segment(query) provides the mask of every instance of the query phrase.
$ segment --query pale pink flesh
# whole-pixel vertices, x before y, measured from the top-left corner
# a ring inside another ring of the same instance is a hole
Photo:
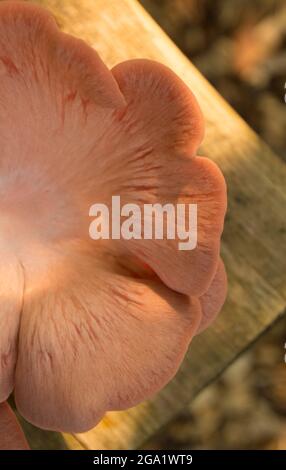
[[[123,138],[129,135],[129,147],[124,155],[122,171],[118,170],[117,174],[123,185],[114,188],[115,193],[119,191],[124,202],[133,201],[140,205],[144,203],[198,203],[198,248],[187,252],[178,250],[178,240],[140,240],[129,243],[127,248],[153,269],[166,285],[179,292],[189,295],[200,295],[206,291],[215,272],[219,253],[220,239],[226,207],[226,191],[224,179],[218,167],[212,162],[205,158],[194,157],[203,135],[203,120],[197,102],[186,86],[175,74],[164,66],[147,60],[133,60],[118,65],[112,70],[127,103],[127,110],[121,119],[120,125],[125,131]],[[137,140],[131,138],[135,131]]]
[[[202,313],[202,317],[197,333],[198,334],[204,330],[213,322],[220,311],[225,301],[227,292],[227,279],[224,264],[220,259],[218,265],[215,275],[207,292],[200,297],[200,301]]]
[[[1,301],[0,310],[0,396],[0,402],[6,400],[14,389],[14,373],[17,357],[17,347],[20,319],[20,315],[22,307],[23,299],[24,280],[22,268],[17,259],[13,256],[8,255],[0,251],[1,264],[0,269],[1,282],[0,287],[0,297]]]
[[[78,432],[84,431],[98,421],[106,409],[119,409],[132,406],[152,395],[173,377],[187,349],[190,340],[197,330],[200,319],[200,301],[174,293],[157,280],[145,278],[132,278],[126,268],[120,267],[116,259],[109,261],[109,269],[95,253],[63,253],[62,263],[58,258],[51,272],[44,273],[45,279],[38,278],[33,290],[26,292],[22,316],[18,363],[17,363],[15,396],[19,411],[31,422],[41,427],[67,431],[71,429]]]
[[[0,2],[0,209],[3,221],[0,242],[0,250],[8,254],[1,272],[1,298],[11,292],[0,314],[0,357],[11,351],[8,367],[3,359],[0,365],[0,399],[5,399],[12,392],[18,333],[19,339],[15,394],[18,408],[27,419],[45,428],[69,431],[83,431],[93,426],[106,410],[132,406],[160,389],[174,375],[201,320],[201,301],[205,318],[213,317],[223,300],[210,294],[214,282],[223,293],[226,285],[225,279],[216,280],[220,241],[226,207],[226,187],[220,171],[209,159],[195,156],[203,135],[203,120],[194,96],[177,76],[164,66],[148,60],[131,61],[118,65],[110,73],[96,53],[81,41],[59,32],[53,19],[44,11],[29,4]],[[89,207],[96,202],[110,204],[111,195],[120,195],[123,203],[198,203],[198,248],[189,252],[178,251],[178,240],[153,240],[92,242],[88,237]]]
[[[5,402],[0,404],[0,450],[28,450],[28,445],[24,435],[14,414],[8,404]]]

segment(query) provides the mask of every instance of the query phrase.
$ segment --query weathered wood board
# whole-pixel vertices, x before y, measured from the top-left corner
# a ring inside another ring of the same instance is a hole
[[[129,58],[144,57],[155,59],[171,67],[191,88],[197,97],[207,120],[206,136],[200,152],[216,161],[224,172],[228,185],[229,205],[223,241],[222,253],[227,269],[229,280],[229,295],[222,314],[211,329],[194,340],[184,363],[176,377],[167,387],[152,400],[125,412],[112,412],[93,430],[83,434],[63,437],[70,448],[101,449],[129,449],[138,447],[179,412],[187,404],[259,335],[284,312],[286,304],[286,169],[283,163],[249,128],[214,90],[135,0],[39,0],[34,2],[44,5],[54,13],[61,29],[84,39],[98,51],[105,62],[110,66]],[[49,435],[44,433],[41,446],[50,448]],[[281,357],[283,357],[283,345],[281,345]]]

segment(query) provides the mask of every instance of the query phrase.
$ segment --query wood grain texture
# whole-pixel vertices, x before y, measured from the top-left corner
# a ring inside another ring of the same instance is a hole
[[[284,312],[286,303],[286,258],[285,254],[286,238],[285,210],[286,204],[286,170],[283,164],[216,92],[135,0],[39,0],[34,2],[44,5],[54,13],[61,28],[65,31],[83,38],[99,52],[102,58],[110,67],[123,60],[138,57],[147,57],[164,63],[173,69],[188,85],[196,95],[207,121],[206,136],[200,152],[212,159],[221,167],[227,180],[229,205],[223,240],[222,252],[229,278],[229,296],[222,313],[212,328],[194,340],[185,361],[175,379],[160,393],[154,399],[128,411],[109,413],[95,429],[87,433],[73,436],[63,436],[69,448],[108,449],[128,449],[137,448],[171,419],[248,346],[272,323]],[[283,354],[283,345],[281,345],[281,358]]]

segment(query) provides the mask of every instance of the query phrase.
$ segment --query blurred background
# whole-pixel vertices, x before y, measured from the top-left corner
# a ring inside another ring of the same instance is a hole
[[[167,33],[203,74],[248,123],[272,148],[282,159],[286,160],[286,104],[285,100],[286,64],[286,0],[140,0],[143,5]],[[212,385],[205,389],[189,407],[145,446],[148,449],[286,449],[286,366],[283,358],[286,353],[286,322],[284,318],[275,325],[246,353],[239,359]]]

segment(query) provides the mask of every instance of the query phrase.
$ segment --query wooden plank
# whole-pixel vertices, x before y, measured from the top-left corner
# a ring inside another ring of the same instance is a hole
[[[196,95],[207,120],[206,136],[200,152],[217,162],[226,176],[229,194],[229,206],[224,235],[222,251],[229,277],[229,295],[221,316],[212,328],[194,340],[184,363],[176,377],[167,387],[152,400],[128,411],[109,413],[97,427],[89,432],[74,436],[76,443],[69,437],[65,439],[70,448],[107,449],[128,449],[141,447],[142,443],[176,415],[203,388],[211,381],[285,310],[286,300],[285,258],[286,232],[285,214],[286,200],[285,188],[286,170],[282,162],[249,128],[214,90],[135,0],[39,0],[34,2],[47,6],[55,15],[61,28],[65,31],[81,37],[94,47],[109,66],[130,58],[145,57],[158,60],[169,66],[186,82]],[[284,351],[281,344],[281,358]]]

